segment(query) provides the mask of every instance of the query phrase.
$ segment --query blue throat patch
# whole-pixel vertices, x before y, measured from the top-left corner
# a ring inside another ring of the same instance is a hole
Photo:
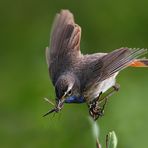
[[[84,97],[80,96],[81,97],[74,96],[72,96],[68,98],[65,100],[65,103],[85,103],[87,101],[85,101]]]

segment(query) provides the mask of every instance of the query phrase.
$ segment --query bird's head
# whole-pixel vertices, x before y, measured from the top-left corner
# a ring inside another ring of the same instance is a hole
[[[56,101],[57,107],[59,107],[60,110],[62,108],[64,103],[66,99],[67,98],[73,95],[76,88],[74,87],[75,85],[75,79],[72,77],[68,75],[69,76],[61,76],[58,80],[55,86],[56,97]]]
[[[55,85],[56,100],[56,104],[54,109],[51,110],[44,115],[45,116],[53,112],[58,112],[63,108],[65,100],[70,97],[72,96],[76,96],[79,95],[80,90],[79,83],[79,82],[75,76],[70,74],[66,74],[68,75],[63,75],[59,77]]]

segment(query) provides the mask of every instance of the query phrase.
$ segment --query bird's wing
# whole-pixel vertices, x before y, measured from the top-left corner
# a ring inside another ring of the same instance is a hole
[[[114,51],[107,54],[103,56],[98,58],[98,59],[91,62],[88,61],[83,69],[84,70],[86,75],[82,77],[85,77],[85,89],[89,89],[93,84],[99,83],[108,78],[114,75],[115,73],[120,71],[129,66],[135,59],[144,54],[147,52],[147,49],[137,49],[123,48],[119,48],[121,49],[114,50]]]
[[[81,54],[80,49],[81,30],[81,27],[76,24],[75,24],[73,16],[71,12],[67,10],[61,10],[61,12],[60,13],[56,15],[53,25],[51,35],[50,41],[50,45],[49,49],[47,46],[46,51],[46,58],[49,69],[49,71],[53,84],[55,84],[60,74],[71,66],[72,62],[76,60]]]

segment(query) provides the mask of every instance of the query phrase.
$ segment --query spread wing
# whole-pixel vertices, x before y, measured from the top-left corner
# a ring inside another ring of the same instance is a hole
[[[129,66],[135,59],[144,54],[147,52],[147,49],[135,49],[123,48],[119,48],[121,49],[114,50],[114,51],[107,54],[103,56],[98,58],[98,59],[91,62],[88,62],[85,67],[85,73],[87,73],[85,83],[85,89],[89,89],[93,84],[99,83],[104,80],[114,75],[115,73],[120,71]],[[83,70],[84,72],[84,69]]]
[[[81,55],[80,50],[81,27],[76,24],[75,24],[73,16],[71,12],[67,10],[63,10],[58,14],[56,16],[53,25],[51,34],[50,43],[50,47],[48,48],[46,48],[46,58],[49,69],[50,76],[54,85],[61,73],[62,73],[69,68],[76,59]]]

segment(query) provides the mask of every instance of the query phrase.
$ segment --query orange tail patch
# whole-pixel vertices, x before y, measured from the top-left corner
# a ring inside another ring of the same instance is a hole
[[[129,66],[134,67],[148,67],[148,59],[136,59],[138,60],[134,60]]]

